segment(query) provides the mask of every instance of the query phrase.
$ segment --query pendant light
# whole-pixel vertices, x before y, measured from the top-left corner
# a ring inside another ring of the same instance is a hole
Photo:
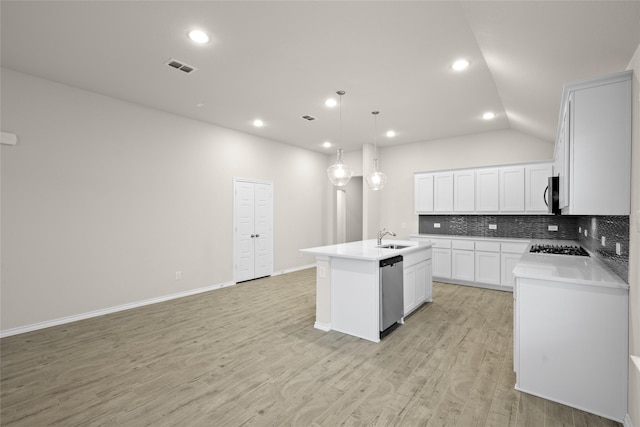
[[[387,176],[383,173],[378,171],[377,144],[377,116],[379,113],[379,111],[373,111],[372,113],[374,117],[374,150],[373,171],[366,176],[366,180],[371,190],[377,191],[383,188],[387,181]]]
[[[333,185],[338,187],[345,186],[350,180],[353,174],[353,169],[343,162],[343,151],[341,147],[342,137],[342,116],[341,101],[342,97],[345,93],[345,91],[338,91],[336,92],[339,96],[339,111],[340,115],[339,120],[339,144],[337,152],[337,158],[336,163],[329,167],[327,171],[328,176]]]

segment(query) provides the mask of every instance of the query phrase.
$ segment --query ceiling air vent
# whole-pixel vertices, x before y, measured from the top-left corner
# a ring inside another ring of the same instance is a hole
[[[172,58],[165,62],[165,64],[171,67],[186,73],[188,74],[193,72],[197,70],[198,69],[181,61]]]
[[[301,117],[306,120],[311,121],[316,120],[314,119],[316,118],[309,115],[305,115]]]

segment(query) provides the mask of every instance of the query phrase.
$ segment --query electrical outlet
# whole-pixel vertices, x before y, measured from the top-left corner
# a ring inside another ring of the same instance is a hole
[[[605,236],[601,236],[601,244],[602,246],[606,246],[606,238]]]
[[[582,233],[582,229],[583,228],[579,227],[579,233]]]
[[[548,225],[548,231],[558,231],[558,226],[556,225]]]
[[[588,236],[588,232],[586,228],[584,231],[584,236],[587,237]]]
[[[489,224],[488,228],[491,230],[497,230],[497,224]]]
[[[620,243],[616,243],[616,253],[617,255],[621,255],[621,245]]]
[[[180,271],[176,271],[175,275],[175,279],[177,280],[181,280],[182,278],[182,272]]]
[[[441,224],[439,223],[435,223],[433,224],[434,228],[440,228],[441,226]]]

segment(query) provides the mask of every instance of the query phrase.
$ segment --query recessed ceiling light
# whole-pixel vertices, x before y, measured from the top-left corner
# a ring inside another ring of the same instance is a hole
[[[326,106],[331,108],[336,106],[337,104],[337,100],[333,98],[330,98],[326,100],[325,103]]]
[[[260,119],[255,119],[252,124],[253,124],[254,127],[262,127],[264,126],[264,122]]]
[[[332,145],[332,143],[328,141],[326,141],[321,145],[325,148],[330,148]]]
[[[388,138],[392,138],[396,136],[396,132],[394,130],[390,130],[386,132],[386,135]]]
[[[470,64],[469,60],[463,59],[458,59],[460,60],[456,60],[452,65],[451,68],[456,71],[461,71],[467,68]]]
[[[495,113],[491,112],[485,112],[482,116],[483,119],[486,120],[491,120],[495,118]]]
[[[189,39],[196,43],[202,44],[206,44],[210,41],[210,37],[209,36],[205,31],[196,29],[188,32],[188,35]]]

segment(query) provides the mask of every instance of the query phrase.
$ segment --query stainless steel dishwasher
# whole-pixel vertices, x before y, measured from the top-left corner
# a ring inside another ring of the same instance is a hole
[[[380,325],[381,337],[385,335],[384,331],[390,332],[397,322],[401,322],[404,314],[403,299],[403,260],[402,256],[396,256],[388,259],[381,260],[379,264],[380,268]]]

